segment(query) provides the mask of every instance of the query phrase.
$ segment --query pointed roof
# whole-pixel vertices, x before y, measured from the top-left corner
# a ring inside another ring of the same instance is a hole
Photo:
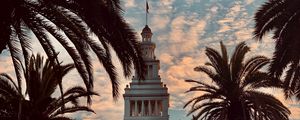
[[[152,33],[151,30],[148,25],[145,25],[145,26],[142,31],[142,33]]]

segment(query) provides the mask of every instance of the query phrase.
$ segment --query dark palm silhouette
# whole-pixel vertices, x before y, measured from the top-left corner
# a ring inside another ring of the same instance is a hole
[[[79,111],[85,111],[94,112],[89,107],[85,106],[79,105],[78,100],[82,97],[86,97],[90,95],[96,95],[95,93],[89,92],[82,87],[78,86],[72,87],[64,92],[63,95],[57,98],[53,98],[52,96],[56,89],[58,85],[62,80],[63,76],[65,76],[68,72],[74,68],[74,64],[63,65],[59,65],[52,62],[48,59],[45,62],[40,55],[30,57],[28,66],[27,66],[24,74],[26,82],[25,94],[23,94],[21,90],[22,86],[18,86],[12,78],[8,75],[4,73],[0,74],[0,99],[1,103],[0,112],[0,120],[14,120],[18,119],[25,120],[54,120],[61,119],[66,120],[70,118],[61,117],[61,114],[74,112]]]
[[[113,49],[115,51],[117,58],[119,58],[125,76],[130,77],[133,65],[139,75],[143,75],[143,62],[139,48],[139,43],[136,39],[135,34],[121,16],[120,0],[5,0],[0,2],[0,53],[8,45],[10,51],[12,56],[18,81],[20,81],[21,77],[20,61],[24,59],[23,63],[28,64],[31,39],[36,38],[49,58],[57,61],[58,63],[57,56],[58,52],[52,44],[54,40],[58,41],[65,49],[72,58],[77,69],[85,84],[88,91],[92,91],[93,85],[93,70],[89,51],[93,51],[96,55],[108,74],[112,83],[113,97],[115,98],[119,95],[118,86],[119,84],[116,73],[116,69],[112,61],[111,54]]]
[[[196,113],[193,117],[194,120],[198,119],[205,120],[248,120],[252,119],[265,120],[288,120],[288,116],[290,112],[280,101],[273,96],[259,91],[256,89],[273,86],[273,83],[269,81],[267,73],[260,71],[260,69],[269,63],[269,59],[263,56],[257,56],[244,60],[246,53],[251,49],[243,42],[238,45],[237,46],[230,60],[228,57],[226,47],[221,43],[221,55],[217,50],[207,47],[206,50],[206,54],[210,62],[206,63],[205,66],[199,66],[193,69],[196,71],[202,72],[208,75],[208,76],[213,82],[192,80],[186,80],[186,82],[196,83],[196,86],[190,88],[187,92],[204,92],[203,94],[188,101],[184,107],[185,108],[189,105],[192,107],[188,114],[189,115]]]
[[[254,34],[257,39],[261,40],[264,35],[270,31],[274,31],[273,38],[276,44],[275,51],[273,54],[273,59],[270,66],[269,70],[271,74],[275,79],[279,79],[282,75],[284,70],[288,67],[284,81],[284,89],[286,97],[290,97],[295,94],[300,100],[300,80],[299,82],[300,74],[300,69],[299,65],[300,55],[299,53],[300,49],[300,37],[299,33],[300,29],[300,0],[269,0],[261,6],[261,8],[256,12],[255,19],[256,24]]]

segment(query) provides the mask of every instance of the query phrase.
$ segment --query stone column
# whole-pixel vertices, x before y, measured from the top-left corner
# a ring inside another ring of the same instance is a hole
[[[155,100],[155,107],[154,114],[157,115],[158,115],[158,102],[159,101]]]
[[[141,115],[142,116],[146,115],[145,114],[144,105],[144,100],[142,100]]]
[[[134,111],[135,109],[134,114],[136,116],[138,116],[138,109],[137,102],[139,101],[135,100],[134,103],[135,101],[135,107]]]
[[[150,117],[152,114],[151,108],[152,110],[151,104],[151,100],[149,100],[148,103],[148,112]]]
[[[125,103],[124,110],[125,111],[124,115],[125,117],[129,117],[130,116],[130,112],[131,112],[133,108],[131,108],[130,104],[130,100],[129,99],[125,99]]]
[[[162,103],[162,116],[168,116],[168,108],[169,106],[168,99],[164,99]]]

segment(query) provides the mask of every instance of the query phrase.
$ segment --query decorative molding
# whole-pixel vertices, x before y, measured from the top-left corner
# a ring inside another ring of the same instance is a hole
[[[123,97],[167,97],[170,95],[167,93],[165,94],[146,94],[148,95],[142,94],[123,94]]]

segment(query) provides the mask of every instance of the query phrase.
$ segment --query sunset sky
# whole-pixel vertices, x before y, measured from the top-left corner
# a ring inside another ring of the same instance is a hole
[[[170,97],[170,109],[169,107],[170,120],[191,120],[185,115],[188,109],[184,110],[183,107],[186,101],[198,94],[186,94],[185,91],[193,85],[184,82],[185,79],[192,79],[199,80],[208,78],[204,74],[193,71],[193,68],[199,65],[203,65],[207,60],[204,51],[206,46],[212,47],[219,50],[219,42],[222,41],[228,47],[230,54],[237,44],[242,41],[246,41],[247,45],[251,47],[251,52],[246,56],[257,55],[264,55],[271,58],[274,46],[274,41],[267,36],[261,43],[252,39],[252,33],[254,25],[253,17],[255,12],[265,0],[148,0],[150,9],[148,19],[149,27],[152,29],[153,35],[152,41],[155,42],[157,47],[155,52],[156,56],[160,61],[160,76],[169,89]],[[113,101],[111,90],[111,85],[109,79],[102,66],[98,62],[95,55],[93,58],[95,84],[95,91],[101,95],[97,97],[93,97],[93,102],[92,109],[95,109],[96,114],[81,112],[69,115],[77,119],[92,120],[119,120],[123,119],[123,95],[125,86],[130,82],[130,79],[125,79],[119,75],[120,81],[120,89],[121,93],[118,101]],[[145,25],[145,0],[122,0],[121,5],[124,10],[123,15],[125,19],[131,26],[137,34],[139,41],[141,31]],[[272,89],[264,90],[272,94],[284,102],[292,112],[291,120],[300,120],[300,104],[289,100],[285,101],[282,93],[278,90]],[[6,49],[0,56],[0,73],[5,72],[14,77],[14,70],[9,53]],[[76,85],[83,85],[82,81],[76,70],[74,70],[64,78],[64,88]],[[53,42],[59,52],[59,59],[65,63],[70,63],[71,59],[63,48],[58,43]],[[32,42],[35,51],[44,54],[41,47],[37,41]],[[120,67],[116,58],[115,62],[118,68]]]

